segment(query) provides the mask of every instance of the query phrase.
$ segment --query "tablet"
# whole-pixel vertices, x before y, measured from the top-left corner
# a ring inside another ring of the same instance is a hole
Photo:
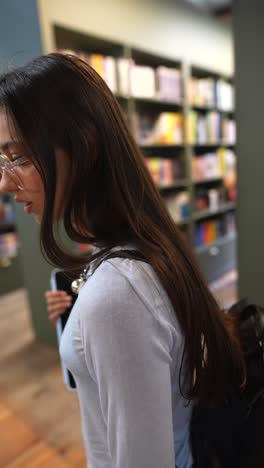
[[[72,292],[71,287],[71,280],[68,279],[63,271],[64,270],[54,269],[51,273],[50,281],[52,290],[62,290],[66,291],[68,295],[71,295],[73,299],[71,304],[62,315],[60,315],[56,323],[56,330],[57,334],[58,346],[59,346],[63,330],[66,324],[73,306],[78,296]],[[65,366],[61,359],[61,364],[64,382],[67,387],[69,391],[76,391],[76,384],[74,378],[69,370]]]

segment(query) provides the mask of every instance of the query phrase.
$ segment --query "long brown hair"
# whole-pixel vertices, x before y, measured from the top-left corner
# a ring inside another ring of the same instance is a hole
[[[154,184],[146,167],[142,153],[131,135],[119,104],[100,76],[85,62],[74,56],[54,53],[36,58],[30,63],[0,77],[0,106],[4,107],[10,120],[26,145],[30,157],[42,176],[45,192],[45,203],[40,235],[42,250],[48,261],[57,266],[69,270],[89,262],[93,257],[81,258],[68,251],[58,240],[52,219],[56,186],[55,146],[63,148],[70,157],[72,176],[63,217],[64,227],[69,238],[78,242],[89,243],[109,250],[112,246],[133,243],[144,255],[155,271],[171,302],[183,333],[185,342],[182,360],[186,366],[188,378],[181,386],[187,398],[211,401],[224,398],[233,384],[237,389],[243,380],[243,359],[233,324],[228,325],[226,317],[220,309],[205,283],[192,250],[169,215],[162,198]]]

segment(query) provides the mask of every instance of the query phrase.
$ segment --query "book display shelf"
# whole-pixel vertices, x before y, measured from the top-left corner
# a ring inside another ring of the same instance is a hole
[[[193,226],[193,241],[204,273],[209,281],[214,281],[222,274],[236,267],[236,223],[235,218],[237,191],[236,193],[236,156],[235,152],[236,134],[236,126],[234,116],[234,88],[232,79],[212,72],[195,67],[190,67],[186,79],[186,140],[191,168],[192,216]]]
[[[62,53],[69,52],[76,54],[89,63],[104,79],[116,97],[123,110],[131,130],[145,157],[146,164],[163,197],[172,217],[194,246],[203,271],[209,283],[236,266],[236,225],[235,221],[236,199],[236,157],[235,153],[236,131],[234,116],[234,88],[232,78],[189,65],[183,62],[132,47],[128,44],[117,43],[75,31],[58,25],[53,26],[55,50]]]
[[[233,269],[236,264],[236,228],[235,224],[236,196],[236,178],[235,131],[233,85],[232,79],[209,71],[190,66],[186,63],[135,48],[127,44],[117,43],[75,31],[55,24],[53,30],[55,50],[61,53],[74,53],[90,64],[103,78],[119,102],[131,130],[144,155],[146,164],[163,197],[171,216],[188,238],[195,248],[203,271],[208,282],[214,281],[227,271]]]

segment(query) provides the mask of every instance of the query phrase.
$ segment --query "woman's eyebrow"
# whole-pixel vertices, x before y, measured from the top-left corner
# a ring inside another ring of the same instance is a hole
[[[11,140],[13,141],[8,141],[2,144],[0,144],[0,150],[3,152],[10,150],[10,147],[16,146],[21,144],[20,143],[19,141]]]

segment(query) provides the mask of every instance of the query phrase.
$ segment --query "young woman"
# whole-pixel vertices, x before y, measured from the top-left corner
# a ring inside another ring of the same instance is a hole
[[[178,468],[192,467],[192,456],[189,444],[189,424],[193,400],[212,402],[223,400],[231,384],[239,387],[243,379],[243,360],[234,330],[210,293],[198,269],[193,253],[168,213],[145,165],[143,157],[128,129],[118,103],[104,82],[88,64],[73,56],[50,54],[35,59],[27,65],[0,77],[0,130],[1,172],[0,191],[13,193],[16,201],[24,204],[25,214],[33,213],[40,226],[40,239],[43,253],[52,264],[68,271],[90,265],[64,332],[60,348],[63,360],[74,376],[78,389],[85,446],[90,468],[173,468],[176,462]],[[68,252],[60,237],[62,226],[69,239],[94,245],[97,250],[92,256],[78,257]],[[104,261],[96,268],[103,255],[121,249],[139,251],[145,261],[122,258],[114,258]]]

